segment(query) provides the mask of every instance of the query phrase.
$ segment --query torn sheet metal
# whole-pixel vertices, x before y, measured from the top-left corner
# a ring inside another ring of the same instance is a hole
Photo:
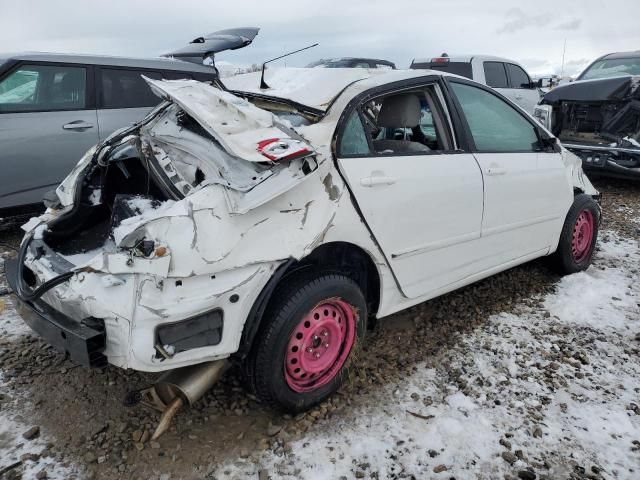
[[[269,159],[257,151],[258,141],[275,138],[294,138],[295,134],[277,119],[275,115],[265,110],[256,107],[245,99],[198,81],[190,80],[158,81],[143,77],[158,96],[174,102],[190,115],[230,153],[245,161],[264,162]],[[307,148],[313,152],[311,145],[306,144]]]

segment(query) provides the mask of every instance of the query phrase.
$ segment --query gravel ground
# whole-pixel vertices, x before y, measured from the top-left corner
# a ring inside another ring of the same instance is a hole
[[[428,478],[637,478],[640,467],[640,320],[639,291],[640,185],[601,180],[595,185],[603,192],[604,224],[595,265],[587,272],[560,279],[541,260],[521,266],[383,320],[369,338],[354,374],[336,396],[308,413],[290,419],[261,407],[242,389],[233,370],[194,408],[179,413],[170,431],[156,443],[148,441],[159,415],[142,407],[123,407],[125,392],[148,385],[154,376],[108,368],[102,372],[75,366],[30,334],[14,313],[8,296],[0,296],[0,464],[0,478],[149,478],[165,480],[183,478]],[[12,254],[3,244],[17,245],[19,232],[6,232],[0,237],[2,257]]]

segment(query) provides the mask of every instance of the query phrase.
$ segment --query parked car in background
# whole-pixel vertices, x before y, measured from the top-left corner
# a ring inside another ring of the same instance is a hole
[[[349,366],[363,342],[370,317],[384,317],[532,259],[551,254],[558,270],[569,274],[588,268],[594,251],[600,216],[597,192],[582,173],[580,161],[524,111],[487,86],[439,71],[362,69],[269,69],[268,89],[262,89],[260,71],[225,79],[225,89],[194,81],[147,80],[165,102],[140,123],[91,148],[57,190],[57,202],[43,215],[30,221],[17,260],[7,261],[7,274],[28,324],[49,342],[83,365],[112,365],[144,371],[172,371],[174,380],[210,385],[229,361],[243,365],[247,380],[261,401],[287,411],[303,411],[334,393],[347,376]]]
[[[584,169],[591,173],[623,178],[640,180],[640,88],[640,51],[607,54],[597,59],[582,72],[574,82],[558,86],[545,95],[534,111],[534,115],[543,125],[557,136],[566,147],[582,159]]]
[[[116,130],[140,120],[159,102],[141,76],[156,79],[191,79],[207,82],[215,81],[218,77],[214,67],[203,65],[203,54],[221,51],[253,39],[257,33],[257,28],[251,37],[233,35],[234,30],[219,32],[197,39],[186,47],[170,54],[177,57],[199,62],[165,58],[147,59],[48,53],[28,53],[8,55],[0,59],[0,193],[0,219],[11,217],[42,208],[43,195],[57,185],[90,147],[107,138]],[[243,35],[251,35],[246,29],[241,29]]]
[[[315,62],[308,64],[305,68],[372,68],[393,69],[397,69],[394,63],[386,60],[365,58],[343,57],[344,58],[321,59]]]
[[[421,59],[413,59],[409,69],[430,69],[459,75],[494,88],[529,113],[533,112],[541,97],[541,93],[538,87],[538,83],[532,81],[530,76],[520,64],[510,59],[483,55],[456,55],[451,57],[444,52],[440,57]]]

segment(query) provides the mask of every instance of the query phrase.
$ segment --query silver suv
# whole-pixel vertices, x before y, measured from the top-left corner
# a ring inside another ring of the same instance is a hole
[[[89,148],[107,137],[116,130],[140,120],[161,100],[152,93],[142,76],[154,79],[193,79],[206,82],[217,81],[217,69],[203,64],[203,59],[223,50],[239,48],[250,43],[258,32],[257,28],[225,30],[197,38],[185,47],[167,55],[175,58],[144,59],[66,54],[32,53],[0,56],[0,209],[0,227],[3,219],[14,218],[42,207],[43,195],[56,187]]]

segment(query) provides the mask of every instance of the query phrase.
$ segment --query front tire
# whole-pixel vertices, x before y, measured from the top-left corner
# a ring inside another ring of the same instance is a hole
[[[336,391],[348,375],[349,365],[356,354],[365,333],[365,320],[367,316],[366,301],[357,283],[343,274],[328,272],[306,272],[290,276],[277,290],[267,310],[248,359],[249,364],[245,371],[251,372],[253,390],[260,401],[278,409],[293,413],[303,411],[324,400]]]
[[[575,198],[566,218],[560,237],[558,248],[551,258],[556,269],[562,274],[570,274],[585,270],[590,266],[594,254],[600,220],[600,210],[598,205],[591,196],[584,194],[579,194]]]

